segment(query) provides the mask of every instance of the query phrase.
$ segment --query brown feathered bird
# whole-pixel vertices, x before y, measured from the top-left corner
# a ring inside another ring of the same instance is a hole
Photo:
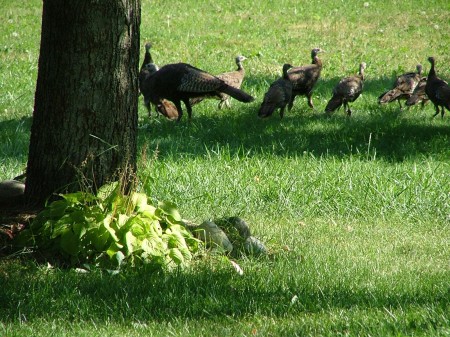
[[[156,110],[164,116],[171,120],[178,119],[178,113],[177,109],[173,103],[165,99],[162,99],[156,106]]]
[[[417,64],[416,68],[418,72],[409,72],[402,75],[397,78],[391,90],[387,91],[379,96],[378,100],[379,104],[384,104],[392,102],[397,101],[401,111],[402,109],[401,100],[407,100],[412,94],[415,88],[420,81],[421,77],[422,69],[422,64]]]
[[[425,89],[427,81],[427,77],[422,77],[411,95],[407,100],[406,102],[406,106],[412,106],[421,103],[422,107],[426,104],[429,100],[425,92]]]
[[[292,109],[294,102],[296,96],[301,95],[305,95],[308,100],[308,104],[311,108],[315,108],[312,101],[312,92],[314,87],[320,76],[322,68],[322,62],[317,55],[321,52],[325,52],[319,48],[314,48],[311,52],[312,64],[298,67],[293,67],[289,72],[289,77],[293,85],[292,92],[292,96],[288,106],[289,111]]]
[[[288,70],[292,68],[292,65],[288,64],[284,64],[282,72],[283,72],[283,76],[272,83],[265,95],[262,103],[258,112],[258,117],[264,118],[272,115],[275,110],[279,108],[280,110],[280,117],[283,118],[286,105],[290,102],[292,94],[292,83],[289,78]]]
[[[428,60],[431,64],[431,68],[428,75],[426,84],[425,91],[428,97],[433,103],[437,112],[432,116],[434,117],[440,113],[439,109],[441,106],[441,117],[443,118],[445,112],[444,108],[450,111],[450,88],[448,84],[437,76],[435,70],[435,57],[429,57]]]
[[[366,63],[362,62],[360,66],[358,75],[348,77],[344,78],[337,84],[333,90],[333,95],[326,107],[325,110],[326,113],[330,114],[341,107],[343,104],[348,116],[351,116],[351,111],[348,102],[354,102],[360,95],[362,93],[364,80],[364,72],[366,68]]]
[[[245,75],[245,70],[242,64],[243,61],[247,59],[245,56],[239,55],[235,59],[235,61],[237,66],[237,70],[231,72],[227,72],[216,75],[216,77],[222,80],[227,84],[235,88],[240,89]],[[215,98],[220,100],[219,105],[218,103],[218,108],[221,109],[225,106],[229,108],[231,107],[229,95],[222,93],[218,93],[210,98]],[[190,99],[191,106],[192,106],[204,100],[208,96],[199,97]]]
[[[143,81],[141,90],[145,99],[154,104],[158,104],[163,98],[171,101],[175,104],[178,114],[178,120],[181,119],[183,112],[181,106],[182,101],[186,107],[189,119],[192,117],[192,108],[189,100],[196,97],[217,95],[219,93],[225,93],[242,102],[250,102],[254,100],[252,96],[241,90],[233,87],[227,84],[222,80],[202,70],[185,63],[167,64],[161,68]]]

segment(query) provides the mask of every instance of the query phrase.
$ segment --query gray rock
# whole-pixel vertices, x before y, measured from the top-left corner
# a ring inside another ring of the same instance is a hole
[[[195,231],[199,239],[205,243],[207,247],[218,249],[227,252],[231,252],[233,249],[233,245],[232,245],[224,231],[221,230],[214,222],[210,221],[204,221],[200,226],[196,227]]]
[[[250,228],[249,227],[247,223],[242,219],[238,217],[231,217],[227,219],[230,224],[237,230],[240,236],[243,240],[245,240],[251,236]]]
[[[199,225],[190,220],[182,219],[181,221],[181,225],[182,225],[188,230],[191,232],[195,231],[199,226]]]
[[[244,244],[244,248],[247,254],[255,256],[265,255],[267,254],[267,250],[264,244],[258,239],[252,236],[250,236],[245,240]]]
[[[17,199],[23,195],[25,191],[25,184],[21,182],[14,180],[8,180],[0,182],[0,203],[9,202],[11,202]]]
[[[238,217],[230,217],[228,218],[216,219],[215,222],[221,229],[225,231],[232,243],[238,242],[243,243],[247,238],[251,236],[250,229],[245,221]]]

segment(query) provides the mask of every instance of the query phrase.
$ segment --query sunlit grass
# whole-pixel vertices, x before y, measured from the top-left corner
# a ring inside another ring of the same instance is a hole
[[[399,111],[397,103],[379,107],[376,99],[400,73],[414,70],[417,63],[423,63],[425,75],[429,68],[427,56],[435,55],[438,75],[449,81],[450,4],[446,1],[388,2],[384,1],[302,2],[288,0],[246,2],[145,0],[142,5],[141,43],[153,41],[153,56],[158,65],[184,61],[215,74],[235,69],[234,58],[238,53],[248,57],[244,64],[247,73],[243,88],[257,98],[247,105],[232,100],[232,109],[218,110],[216,101],[206,101],[194,107],[192,122],[173,123],[161,117],[148,117],[141,102],[139,106],[139,178],[153,181],[145,191],[154,200],[176,201],[183,217],[197,222],[238,214],[250,224],[253,234],[265,242],[272,254],[269,258],[238,260],[245,273],[240,277],[224,258],[211,256],[200,260],[188,271],[162,275],[140,270],[115,276],[99,272],[84,274],[29,261],[26,254],[0,262],[0,335],[11,336],[168,336],[450,336],[449,268],[450,160],[450,114],[432,120],[433,105]],[[0,20],[0,179],[9,179],[22,173],[26,165],[39,51],[41,1],[12,2],[0,0],[4,20]],[[281,120],[277,114],[262,121],[255,116],[267,86],[280,75],[283,62],[298,65],[310,63],[310,49],[318,46],[324,49],[322,76],[314,92],[315,111],[308,108],[305,98],[298,97],[293,109]],[[340,110],[327,119],[322,112],[339,78],[355,73],[361,60],[368,64],[364,93],[352,106],[353,114],[349,119]]]

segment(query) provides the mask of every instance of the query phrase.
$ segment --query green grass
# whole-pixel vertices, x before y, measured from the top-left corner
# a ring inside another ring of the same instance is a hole
[[[248,221],[255,236],[263,240],[273,253],[270,258],[238,260],[245,273],[241,277],[221,257],[204,257],[189,270],[163,275],[141,270],[114,276],[98,272],[85,274],[54,268],[29,260],[25,254],[0,260],[0,336],[370,336],[450,336],[450,228],[450,114],[432,120],[432,104],[399,112],[397,104],[378,106],[376,97],[392,84],[396,74],[414,70],[417,63],[423,63],[425,74],[429,71],[428,55],[436,56],[438,75],[449,82],[450,5],[447,1],[369,2],[349,1],[300,2],[291,0],[246,2],[145,0],[142,5],[141,45],[152,40],[154,60],[159,64],[184,61],[214,73],[232,70],[236,54],[247,55],[244,88],[257,99],[246,105],[233,100],[231,110],[217,110],[217,101],[206,101],[194,107],[192,122],[175,123],[159,117],[148,118],[142,103],[139,107],[139,177],[154,180],[146,192],[155,200],[175,200],[183,217],[197,221],[236,214]],[[0,0],[0,8],[5,15],[0,24],[0,180],[9,179],[22,173],[26,165],[39,51],[41,1],[13,2]],[[305,98],[299,98],[281,122],[278,115],[262,121],[255,115],[267,87],[281,72],[282,63],[309,64],[311,48],[319,46],[327,51],[321,57],[325,66],[313,97],[317,111],[308,109]],[[364,94],[352,105],[353,117],[347,119],[341,109],[328,119],[322,113],[334,85],[342,77],[356,72],[360,61],[368,63]]]

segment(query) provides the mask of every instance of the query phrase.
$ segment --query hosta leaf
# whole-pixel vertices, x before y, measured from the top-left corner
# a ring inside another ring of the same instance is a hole
[[[86,224],[84,223],[74,223],[72,227],[73,229],[74,234],[78,237],[78,239],[82,238],[85,234],[87,230],[86,228]]]
[[[133,226],[138,220],[136,216],[130,216],[121,214],[124,216],[119,215],[119,220],[117,221],[122,223],[119,225],[118,226],[117,234],[119,237],[123,237],[124,236],[126,232],[130,231]]]
[[[183,264],[184,263],[184,259],[183,255],[178,248],[171,248],[169,251],[169,256],[173,262],[174,261],[177,265]]]
[[[112,257],[123,248],[123,245],[120,244],[116,242],[113,242],[107,250],[106,252],[110,258],[114,258]]]
[[[170,230],[171,233],[179,233],[184,236],[189,236],[191,235],[189,231],[183,226],[178,224],[174,224],[167,230]]]
[[[118,219],[118,226],[119,228],[125,225],[129,218],[129,216],[125,214],[119,214]]]
[[[64,221],[64,217],[59,220],[59,221],[55,222],[53,221],[49,221],[44,225],[43,230],[44,233],[48,231],[50,233],[48,233],[51,239],[57,238],[59,236],[63,234],[68,230],[70,225],[68,221]]]
[[[116,231],[110,226],[111,220],[112,219],[109,215],[108,217],[104,219],[103,224],[104,228],[109,232],[114,241],[118,242],[119,240],[119,239],[116,234]]]
[[[90,207],[84,208],[83,211],[85,218],[89,221],[90,221],[92,226],[98,226],[102,221],[105,217],[104,211],[103,210],[100,206],[100,205],[95,204]]]
[[[173,233],[168,234],[168,243],[170,248],[179,247],[186,247],[186,243],[184,238],[180,233],[176,232],[171,232]]]
[[[96,197],[90,193],[84,192],[74,192],[76,193],[63,194],[59,195],[61,196],[69,203],[72,205],[77,204],[82,204],[90,202],[96,200]]]
[[[85,222],[86,218],[85,215],[86,213],[84,209],[76,209],[70,213],[71,222],[80,223]]]
[[[139,193],[135,192],[131,194],[131,201],[135,208],[137,212],[138,211],[143,208],[147,206],[148,206],[147,200],[147,196],[143,193]]]
[[[150,233],[154,233],[154,235],[161,237],[163,233],[163,230],[159,221],[152,221],[149,225],[149,231]]]
[[[132,225],[130,229],[131,232],[134,236],[139,237],[144,237],[146,233],[145,226],[145,224],[139,221],[135,221]]]
[[[103,252],[107,243],[108,243],[108,239],[111,237],[109,232],[102,225],[101,227],[88,230],[85,236],[86,241],[91,242],[96,250],[96,251],[101,252]]]
[[[179,247],[179,249],[184,258],[184,260],[190,260],[192,259],[192,255],[188,248],[186,247]]]
[[[163,254],[163,249],[162,240],[158,242],[157,240],[151,240],[144,239],[141,243],[141,248],[146,255],[149,256],[162,256]]]
[[[113,258],[117,264],[117,266],[119,266],[120,267],[122,263],[125,258],[125,255],[120,251],[119,251],[114,254]]]
[[[112,183],[101,186],[97,192],[97,196],[100,200],[105,201],[109,198],[114,199],[114,196],[116,196],[119,188],[119,186],[118,182],[112,182]]]
[[[80,242],[76,234],[71,230],[68,230],[61,235],[61,238],[60,245],[63,251],[67,253],[72,256],[76,256],[80,250]]]
[[[156,213],[157,208],[153,207],[155,206],[148,205],[145,205],[137,210],[139,214],[140,214],[145,217],[152,219],[156,219],[158,220],[161,218],[156,215]]]
[[[49,207],[49,217],[52,218],[60,218],[64,215],[66,210],[69,206],[69,204],[64,200],[60,200],[53,202]]]
[[[159,209],[165,214],[170,217],[171,217],[172,223],[181,221],[181,217],[178,211],[176,204],[173,203],[169,201],[159,201],[158,204]]]
[[[132,254],[134,250],[134,246],[136,243],[136,238],[131,232],[127,232],[125,235],[125,243],[127,250],[127,255],[128,255]]]

